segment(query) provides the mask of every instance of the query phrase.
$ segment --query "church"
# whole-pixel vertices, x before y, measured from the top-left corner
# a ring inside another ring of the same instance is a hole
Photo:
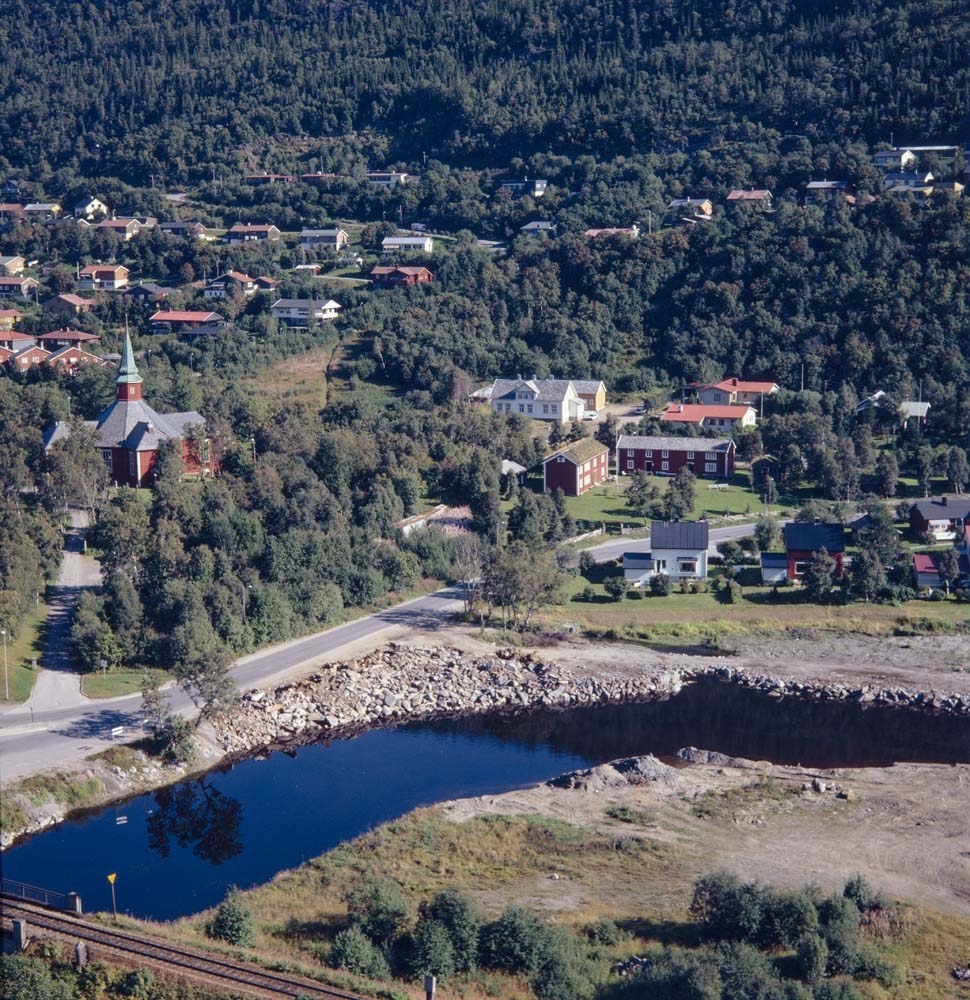
[[[104,461],[108,468],[110,481],[115,484],[139,487],[152,486],[159,448],[166,442],[175,442],[179,448],[186,474],[207,475],[217,471],[217,466],[206,433],[204,418],[195,411],[161,414],[149,406],[142,397],[142,379],[136,367],[130,337],[127,333],[116,380],[116,398],[99,416],[93,424]]]
[[[124,349],[115,382],[115,401],[93,421],[86,421],[86,425],[94,430],[108,473],[109,482],[117,486],[151,486],[154,482],[159,447],[169,440],[177,445],[182,458],[182,465],[187,475],[210,475],[218,470],[218,465],[207,437],[204,416],[194,411],[183,413],[157,413],[142,398],[142,379],[135,364],[135,354],[131,346],[131,338],[126,332]],[[70,426],[60,421],[45,438],[45,448],[49,448],[59,439],[70,433]]]

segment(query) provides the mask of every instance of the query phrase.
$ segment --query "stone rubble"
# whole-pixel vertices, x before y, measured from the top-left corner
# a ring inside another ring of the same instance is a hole
[[[777,698],[790,697],[819,701],[839,700],[950,715],[970,716],[970,695],[891,688],[801,682],[757,674],[729,665],[645,667],[638,675],[609,674],[597,677],[583,676],[545,659],[537,652],[502,648],[489,657],[473,656],[456,649],[439,646],[422,647],[392,643],[360,659],[327,667],[306,679],[264,692],[248,692],[240,705],[214,725],[226,753],[237,755],[298,740],[306,741],[325,736],[347,736],[375,726],[464,715],[527,711],[535,708],[558,709],[662,699],[678,693],[683,686],[705,676],[748,687]]]

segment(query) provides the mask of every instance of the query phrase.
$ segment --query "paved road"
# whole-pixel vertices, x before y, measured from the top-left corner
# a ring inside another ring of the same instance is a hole
[[[78,695],[69,705],[39,705],[35,697],[23,705],[7,710],[0,718],[0,783],[80,759],[109,747],[113,739],[112,732],[121,726],[126,734],[141,732],[140,695],[95,702]],[[266,649],[238,660],[231,671],[241,691],[254,686],[272,686],[305,673],[324,662],[352,657],[414,630],[432,633],[443,626],[461,603],[460,588],[447,588],[324,632]],[[168,688],[169,702],[175,711],[192,715],[192,704],[177,687]]]
[[[0,714],[0,783],[83,758],[106,748],[113,739],[112,730],[123,729],[123,737],[141,729],[139,694],[106,701],[91,702],[81,694],[76,676],[56,657],[51,661],[56,669],[42,671],[29,702]],[[308,673],[319,664],[360,655],[392,639],[417,631],[432,634],[446,624],[455,610],[461,606],[461,589],[451,587],[326,631],[263,650],[238,660],[231,671],[240,690],[275,685]],[[62,572],[64,607],[77,596],[78,579],[91,580],[91,566],[79,569],[72,556],[94,563],[76,552],[76,546],[69,547]],[[599,563],[619,558],[623,552],[649,551],[649,538],[626,538],[602,543],[589,549]],[[714,528],[710,534],[712,553],[718,542],[751,534],[751,524]],[[175,711],[191,715],[194,708],[180,689],[169,686],[169,703]]]

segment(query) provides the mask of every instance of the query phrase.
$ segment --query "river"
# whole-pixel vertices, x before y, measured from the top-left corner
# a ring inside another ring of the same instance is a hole
[[[185,782],[82,815],[9,848],[2,856],[2,876],[59,892],[80,892],[85,910],[111,909],[109,874],[114,873],[118,910],[161,921],[190,914],[220,902],[229,884],[250,887],[420,805],[456,798],[498,793],[537,783],[564,772],[621,757],[650,753],[670,759],[680,747],[695,746],[737,756],[815,767],[882,766],[898,761],[970,762],[970,721],[831,702],[813,703],[790,698],[779,700],[729,684],[703,680],[664,702],[416,724],[371,731],[353,739],[323,742],[239,762]]]

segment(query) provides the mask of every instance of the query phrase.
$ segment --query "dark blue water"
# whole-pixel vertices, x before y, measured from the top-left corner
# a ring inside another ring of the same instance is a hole
[[[79,891],[86,911],[111,909],[108,873],[115,873],[118,910],[156,919],[172,919],[219,903],[229,885],[256,885],[418,805],[528,786],[573,769],[633,754],[673,755],[680,747],[691,745],[755,759],[817,767],[883,765],[898,761],[970,761],[970,720],[939,718],[849,705],[778,701],[728,685],[705,681],[666,701],[577,711],[442,722],[369,732],[352,740],[313,745],[236,765],[90,814],[33,837],[0,855],[3,876],[61,892]]]

